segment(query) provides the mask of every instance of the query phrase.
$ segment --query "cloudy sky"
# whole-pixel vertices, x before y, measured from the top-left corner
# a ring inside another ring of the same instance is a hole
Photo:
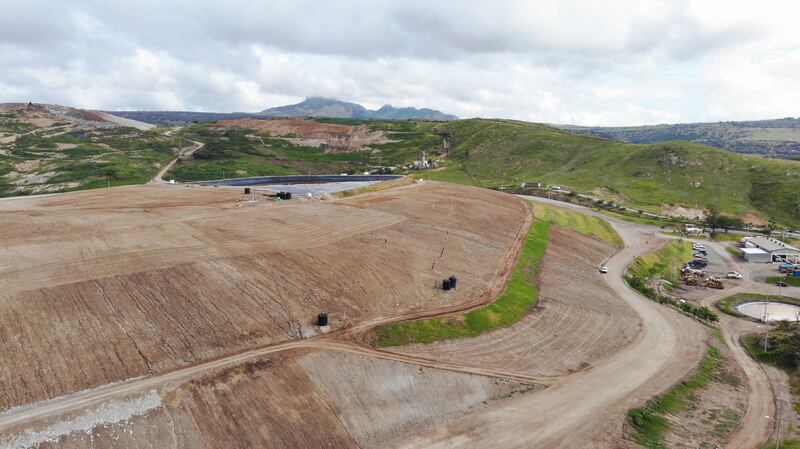
[[[354,101],[373,108],[386,104],[435,108],[464,117],[502,117],[534,121],[596,125],[616,125],[773,118],[800,115],[800,1],[635,0],[603,1],[582,0],[476,1],[457,0],[343,1],[125,0],[0,0],[0,102],[25,101],[56,103],[86,108],[216,111],[255,111],[317,95]]]

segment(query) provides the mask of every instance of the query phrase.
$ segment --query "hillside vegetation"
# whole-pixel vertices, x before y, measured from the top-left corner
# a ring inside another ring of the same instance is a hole
[[[556,126],[572,132],[633,143],[645,144],[679,140],[687,140],[740,153],[755,154],[788,159],[800,159],[800,118],[784,118],[771,120],[705,123],[665,124],[648,126],[612,127],[589,127],[560,125]]]
[[[435,130],[436,122],[426,121],[369,121],[320,119],[296,121],[294,130],[286,135],[279,135],[266,129],[257,128],[259,121],[243,122],[244,128],[225,121],[214,124],[195,124],[184,129],[182,135],[191,139],[205,142],[206,146],[191,158],[179,161],[166,177],[183,182],[214,179],[225,177],[239,177],[304,174],[359,173],[376,166],[395,166],[412,162],[420,157],[421,151],[435,152],[441,151],[442,138]],[[368,142],[356,151],[336,150],[335,145],[344,143],[356,147],[354,142],[366,132],[377,133],[385,137],[380,143]],[[343,130],[338,134],[321,134],[314,128],[324,127],[326,123],[339,126]],[[275,121],[263,121],[268,124]]]
[[[673,142],[645,145],[635,145],[572,134],[548,126],[517,121],[472,119],[453,122],[441,125],[451,143],[449,158],[453,165],[431,174],[432,178],[492,187],[503,185],[518,185],[524,182],[539,182],[558,185],[658,212],[665,205],[707,208],[714,207],[724,212],[739,215],[751,213],[783,223],[800,223],[800,163],[764,159],[736,154],[689,142]]]
[[[536,202],[531,202],[535,217],[544,220],[562,227],[574,230],[582,234],[591,236],[611,243],[619,247],[623,246],[624,242],[608,221],[600,218],[568,210],[564,208],[552,206]]]
[[[0,104],[0,197],[60,192],[111,186],[146,183],[157,173],[160,167],[170,159],[181,144],[180,140],[152,131],[144,131],[110,122],[98,113],[51,105]]]
[[[381,347],[396,346],[413,343],[427,344],[443,340],[466,337],[473,337],[485,332],[509,326],[517,322],[536,304],[538,293],[537,278],[547,245],[550,227],[550,222],[543,220],[536,220],[531,227],[523,245],[510,280],[503,295],[487,306],[457,316],[447,317],[438,317],[401,323],[375,328],[376,344]]]

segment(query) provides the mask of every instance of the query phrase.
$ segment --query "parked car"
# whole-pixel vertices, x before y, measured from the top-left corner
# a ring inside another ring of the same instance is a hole
[[[735,279],[740,280],[742,279],[742,275],[735,271],[730,271],[732,272],[728,272],[726,277],[729,279]]]
[[[604,274],[608,273],[608,268],[606,266],[602,266],[599,271]]]
[[[706,250],[706,246],[702,244],[698,244],[696,243],[692,245],[692,248],[696,250]]]

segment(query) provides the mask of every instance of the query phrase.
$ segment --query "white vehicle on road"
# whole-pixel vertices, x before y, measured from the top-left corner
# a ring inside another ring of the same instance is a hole
[[[728,272],[726,277],[729,279],[735,279],[740,280],[742,279],[742,275],[739,273],[735,271],[730,271],[732,272]]]
[[[608,274],[608,270],[607,266],[602,266],[600,269],[600,273],[606,274],[607,272]]]

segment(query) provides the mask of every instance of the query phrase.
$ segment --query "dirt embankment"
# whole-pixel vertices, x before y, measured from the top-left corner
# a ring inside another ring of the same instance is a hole
[[[474,365],[502,367],[506,370],[538,376],[557,376],[585,369],[606,357],[619,351],[634,341],[641,328],[639,318],[630,306],[618,298],[602,280],[597,268],[616,249],[608,243],[559,227],[552,227],[540,276],[538,303],[525,317],[513,326],[484,334],[478,337],[439,342],[429,345],[413,345],[397,348],[398,352],[417,355],[439,360],[457,361]]]
[[[59,422],[31,423],[19,432],[20,439],[14,440],[14,435],[2,435],[10,441],[23,442],[22,447],[77,449],[101,448],[186,449],[230,447],[253,448],[258,447],[281,448],[311,447],[356,448],[391,447],[394,438],[440,420],[454,418],[503,398],[522,395],[528,386],[498,379],[426,368],[346,353],[293,351],[210,372],[178,385],[166,386],[159,391],[160,405],[153,409],[122,420],[112,421],[84,430],[85,419],[64,419]],[[87,415],[99,423],[115,414],[110,407]],[[69,428],[82,429],[78,431],[64,432]],[[51,432],[40,432],[47,427]]]
[[[451,185],[429,183],[371,194],[368,199],[328,203],[295,201],[287,203],[262,202],[250,208],[235,208],[238,192],[209,188],[130,187],[0,202],[0,232],[5,238],[0,254],[0,351],[5,356],[0,371],[0,410],[128,378],[150,374],[252,347],[313,334],[312,320],[320,310],[329,312],[334,330],[368,320],[470,301],[484,294],[498,266],[508,254],[527,214],[525,205],[516,198],[489,191]],[[451,274],[459,275],[459,291],[443,292],[433,284]]]
[[[422,367],[345,353],[315,352],[300,359],[300,364],[305,368],[315,385],[329,396],[338,407],[338,415],[361,448],[392,447],[391,443],[411,431],[426,427],[429,423],[456,417],[471,409],[477,408],[494,399],[513,395],[532,387],[509,381]]]
[[[382,131],[372,131],[365,125],[349,125],[326,123],[308,119],[236,119],[234,120],[224,120],[217,123],[216,127],[237,127],[245,129],[254,129],[275,137],[285,138],[300,146],[321,147],[330,152],[348,152],[369,150],[371,145],[386,143],[390,141]]]
[[[356,444],[331,407],[329,398],[314,386],[294,357],[287,354],[259,360],[204,375],[168,391],[162,392],[162,406],[145,414],[123,421],[96,427],[89,432],[73,432],[39,448],[81,449],[86,448],[195,449],[238,448],[294,448],[298,447],[357,448]]]

